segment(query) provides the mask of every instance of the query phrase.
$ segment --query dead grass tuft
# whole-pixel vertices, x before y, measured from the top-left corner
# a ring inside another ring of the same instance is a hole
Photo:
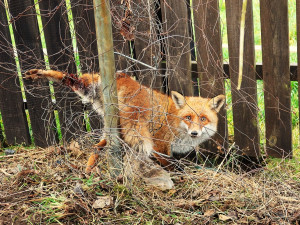
[[[233,224],[299,224],[300,218],[300,182],[299,175],[291,177],[280,175],[279,169],[265,167],[250,173],[234,173],[221,168],[221,170],[191,166],[186,167],[183,172],[173,172],[171,176],[176,188],[166,191],[161,191],[147,186],[141,181],[130,182],[122,176],[113,179],[109,176],[105,151],[100,156],[98,165],[93,171],[92,175],[86,175],[84,171],[89,154],[94,150],[86,150],[76,147],[75,153],[71,150],[54,147],[44,149],[35,148],[31,149],[19,148],[15,155],[0,156],[0,224],[28,224],[49,224],[53,223],[70,224],[97,224],[101,223],[118,224],[218,224],[224,223]]]

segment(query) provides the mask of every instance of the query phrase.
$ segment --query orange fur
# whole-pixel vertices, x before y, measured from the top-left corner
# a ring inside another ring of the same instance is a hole
[[[98,82],[99,78],[99,74],[83,74],[79,79],[84,85],[84,87],[86,87],[90,86],[90,85]]]
[[[96,152],[95,152],[91,154],[88,160],[87,165],[85,171],[88,175],[96,165],[96,163],[99,157],[99,154]],[[100,142],[95,145],[98,149],[99,150],[103,150],[103,149],[106,145],[107,143],[105,139],[102,139]]]
[[[99,157],[99,154],[95,153],[92,153],[89,158],[87,164],[85,171],[88,175],[96,165],[96,163]]]

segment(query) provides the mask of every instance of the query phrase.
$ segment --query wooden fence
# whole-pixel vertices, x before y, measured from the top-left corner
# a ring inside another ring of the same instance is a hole
[[[117,71],[126,69],[142,83],[160,90],[175,90],[187,95],[199,95],[209,97],[224,93],[224,78],[230,78],[233,110],[234,140],[244,154],[256,157],[260,156],[259,132],[258,125],[257,86],[256,80],[263,77],[265,102],[266,150],[268,155],[279,157],[292,157],[291,100],[291,79],[296,80],[300,78],[296,66],[289,66],[289,41],[287,0],[260,0],[263,67],[255,64],[255,58],[252,1],[248,0],[245,27],[243,78],[241,89],[237,90],[239,50],[240,20],[243,0],[226,0],[226,17],[228,40],[229,64],[223,64],[219,6],[219,0],[193,0],[190,6],[185,0],[149,0],[111,0],[111,6],[115,52],[134,58],[160,70],[149,70],[143,65],[131,61],[119,54],[115,54]],[[8,22],[4,0],[0,0],[0,107],[7,144],[13,145],[23,143],[30,145],[31,139],[17,69],[19,63],[22,72],[32,68],[46,68],[38,22],[35,0],[8,0],[8,8],[11,16]],[[54,109],[57,109],[62,135],[65,141],[72,139],[76,133],[85,129],[84,110],[80,101],[72,92],[59,86],[54,86],[55,104],[54,106],[48,82],[37,85],[28,80],[23,80],[26,91],[26,102],[35,146],[45,147],[58,142]],[[38,0],[47,49],[48,59],[51,68],[78,74],[75,62],[70,24],[66,2],[59,0]],[[79,57],[81,72],[97,70],[98,64],[92,0],[70,0]],[[227,132],[226,112],[224,109],[220,114],[219,133],[209,148],[227,148]],[[100,127],[101,121],[90,112],[91,127],[96,129]],[[9,28],[8,23],[12,23],[15,45],[14,49]],[[297,0],[297,21],[300,21],[300,5]],[[14,53],[17,52],[18,60],[16,64]],[[191,56],[197,60],[191,63]],[[299,22],[296,27],[300,30]],[[300,38],[298,33],[298,47]]]

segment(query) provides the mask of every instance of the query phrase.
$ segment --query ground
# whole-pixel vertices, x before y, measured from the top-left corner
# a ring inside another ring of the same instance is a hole
[[[93,151],[92,147],[83,149],[76,145],[67,148],[51,147],[46,149],[18,147],[14,155],[5,155],[4,150],[0,150],[0,224],[99,224],[103,223],[114,224],[269,224],[300,224],[300,173],[294,171],[289,174],[286,167],[281,170],[282,165],[261,167],[247,172],[237,171],[229,171],[224,162],[213,168],[206,168],[189,163],[182,172],[171,172],[171,176],[175,185],[173,189],[164,191],[146,185],[140,180],[130,181],[120,174],[117,178],[111,178],[107,168],[106,151],[102,152],[97,166],[91,175],[87,175],[84,171],[88,156]]]

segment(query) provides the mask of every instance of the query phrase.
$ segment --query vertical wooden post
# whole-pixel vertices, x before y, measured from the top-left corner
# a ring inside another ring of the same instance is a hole
[[[234,133],[234,138],[236,145],[238,145],[241,151],[246,155],[259,158],[260,157],[259,140],[259,135],[257,113],[257,93],[255,67],[254,33],[253,29],[252,0],[248,0],[247,4],[245,24],[245,34],[243,64],[243,79],[241,87],[241,90],[237,90],[239,65],[239,54],[240,48],[239,44],[240,34],[240,28],[242,8],[243,0],[226,0],[226,12],[228,37],[229,57],[229,68],[232,92]]]
[[[191,75],[191,65],[190,44],[191,38],[189,34],[188,23],[188,17],[187,2],[185,1],[163,0],[165,1],[161,1],[163,27],[163,31],[167,38],[164,42],[164,46],[166,55],[166,73],[168,80],[168,85],[170,90],[178,91],[186,96],[193,96],[193,91]]]
[[[225,94],[223,67],[222,47],[221,30],[220,24],[219,5],[219,0],[193,0],[193,7],[195,23],[195,39],[197,51],[197,64],[200,82],[200,95],[203,97],[208,98],[214,97],[220,94]],[[223,108],[219,113],[218,133],[215,135],[214,139],[207,144],[207,149],[213,152],[217,152],[221,148],[226,149],[227,141],[227,126],[226,113]]]
[[[261,0],[260,2],[261,12],[261,29],[262,43],[263,77],[264,82],[265,104],[266,132],[266,138],[267,140],[266,147],[267,155],[275,157],[292,157],[292,138],[291,115],[291,92],[290,81],[289,58],[289,41],[288,18],[288,0],[279,0],[275,1],[271,0]]]
[[[136,21],[136,31],[134,34],[134,48],[136,56],[136,59],[154,67],[156,67],[161,61],[161,51],[160,42],[156,39],[158,39],[156,32],[155,21],[155,1],[151,0],[134,0],[132,6],[133,4],[133,20]],[[157,90],[162,90],[162,80],[160,76],[157,76],[157,70],[150,70],[146,67],[142,65],[137,64],[136,67],[137,71],[136,72],[140,83],[147,86]]]
[[[115,63],[113,49],[113,41],[111,20],[110,11],[110,7],[109,0],[94,0],[95,20],[96,33],[97,43],[97,47],[99,55],[99,71],[101,75],[101,82],[103,95],[104,111],[104,127],[110,155],[109,161],[111,173],[113,176],[117,176],[121,172],[122,164],[121,154],[119,140],[119,133],[117,129],[119,120],[118,115],[118,103],[117,90],[115,76]]]

